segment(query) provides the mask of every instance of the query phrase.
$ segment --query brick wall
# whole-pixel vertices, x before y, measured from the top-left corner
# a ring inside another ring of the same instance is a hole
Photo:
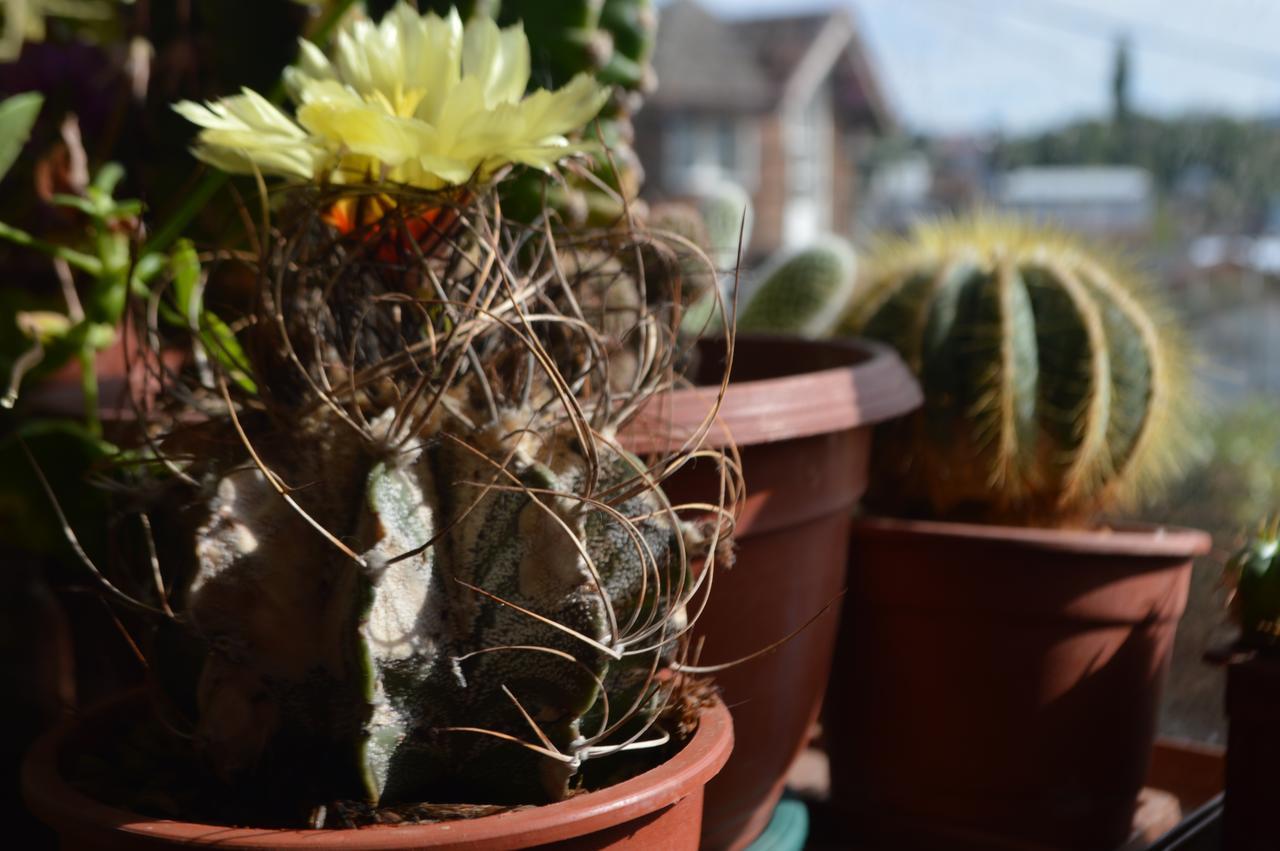
[[[837,122],[832,129],[833,136],[831,149],[833,158],[832,168],[833,182],[832,201],[833,207],[831,219],[833,232],[848,236],[853,233],[857,196],[857,172],[856,163],[857,151],[852,133],[840,127]]]
[[[751,257],[756,258],[769,255],[781,245],[787,194],[786,177],[786,162],[782,123],[779,116],[771,114],[761,117],[760,136],[760,181],[753,198],[755,219],[751,250]]]

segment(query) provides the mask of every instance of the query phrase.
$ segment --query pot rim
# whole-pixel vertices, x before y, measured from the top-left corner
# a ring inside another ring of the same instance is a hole
[[[1030,550],[1105,555],[1190,558],[1207,554],[1211,547],[1211,535],[1197,529],[1150,523],[1119,523],[1106,528],[1084,529],[1015,526],[932,520],[919,520],[871,515],[864,515],[854,518],[853,534],[883,537],[911,535],[967,541],[998,541]]]
[[[773,347],[790,352],[805,348],[848,359],[846,366],[796,372],[781,377],[729,382],[719,410],[718,423],[713,423],[701,445],[715,449],[790,440],[869,426],[906,414],[923,404],[923,396],[915,378],[892,346],[860,338],[810,340],[780,335],[744,334],[737,336],[735,346]],[[681,449],[684,440],[698,428],[714,405],[721,387],[716,385],[681,388],[655,396],[623,430],[623,442],[632,452],[667,452]]]
[[[700,710],[698,730],[681,751],[661,765],[613,786],[550,804],[477,818],[421,824],[377,825],[352,829],[274,829],[233,827],[151,818],[98,802],[79,791],[61,776],[58,759],[65,745],[84,722],[140,698],[144,692],[137,690],[104,702],[46,732],[36,741],[23,762],[21,779],[24,800],[35,815],[61,832],[67,828],[118,831],[138,840],[167,843],[212,845],[232,849],[296,847],[324,848],[395,849],[410,847],[432,847],[504,849],[524,848],[583,836],[663,810],[705,785],[725,765],[733,746],[732,719],[719,695]]]

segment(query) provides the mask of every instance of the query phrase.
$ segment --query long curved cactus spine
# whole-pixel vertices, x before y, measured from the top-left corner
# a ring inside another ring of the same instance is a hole
[[[355,558],[339,550],[278,496],[262,470],[237,468],[218,479],[205,523],[197,533],[199,561],[188,609],[201,628],[237,653],[212,652],[201,675],[199,735],[223,775],[231,776],[261,760],[276,735],[322,742],[332,757],[328,785],[386,804],[420,800],[449,786],[482,799],[523,802],[562,799],[582,762],[607,743],[611,728],[642,695],[618,686],[628,666],[622,654],[650,644],[654,650],[638,659],[643,668],[657,651],[673,651],[679,629],[655,589],[676,590],[671,570],[678,561],[676,531],[657,492],[644,491],[607,510],[589,502],[586,461],[570,434],[540,431],[536,416],[510,411],[501,423],[477,431],[466,416],[444,415],[425,430],[445,440],[414,440],[392,453],[337,444],[332,417],[307,426],[290,449],[270,459],[271,471],[289,481],[311,476],[323,486],[303,503],[308,515],[354,549]],[[605,446],[599,493],[635,477],[640,462]],[[604,716],[601,692],[609,688],[615,717]],[[394,411],[374,423],[377,430],[389,429]]]
[[[868,286],[857,298],[844,329],[893,344],[920,378],[926,401],[922,410],[906,421],[886,427],[878,451],[877,501],[896,510],[1004,521],[1070,522],[1136,499],[1178,468],[1186,438],[1187,348],[1145,284],[1119,262],[1107,260],[1064,234],[1010,220],[982,217],[920,227],[910,238],[881,246]]]
[[[684,525],[655,482],[671,458],[652,469],[619,448],[615,426],[671,377],[673,330],[641,301],[617,257],[632,256],[616,232],[555,246],[538,230],[503,222],[484,200],[463,200],[443,255],[405,265],[367,255],[349,238],[302,227],[264,260],[260,341],[247,347],[260,394],[232,400],[226,416],[193,434],[201,494],[196,498],[193,558],[180,609],[207,647],[196,678],[197,742],[222,778],[287,788],[299,801],[370,800],[382,806],[423,800],[534,804],[564,798],[581,783],[583,764],[664,740],[654,725],[676,681],[656,678],[685,648],[685,608],[702,586],[688,568]],[[614,342],[641,339],[619,380]],[[396,208],[411,217],[416,201],[406,198]],[[513,243],[525,249],[497,259]]]

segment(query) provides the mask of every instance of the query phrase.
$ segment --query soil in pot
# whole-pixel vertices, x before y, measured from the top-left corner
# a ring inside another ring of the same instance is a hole
[[[137,692],[90,711],[80,720],[59,727],[42,738],[27,757],[21,782],[29,808],[44,822],[54,827],[67,848],[124,849],[206,846],[227,849],[270,848],[310,848],[387,849],[416,848],[516,849],[552,844],[565,849],[697,849],[705,783],[721,769],[733,746],[732,721],[723,702],[710,699],[698,711],[696,729],[682,746],[674,747],[656,766],[620,783],[544,806],[503,808],[467,806],[421,808],[382,813],[376,824],[354,829],[282,829],[250,828],[149,817],[96,800],[67,777],[94,771],[93,754],[106,742],[119,738],[146,708],[144,694]],[[429,823],[408,823],[419,817],[437,819]],[[166,802],[152,797],[152,806],[163,807]],[[122,770],[99,763],[96,770]],[[164,795],[157,786],[151,794]]]
[[[839,599],[844,590],[849,524],[852,510],[865,489],[873,424],[913,410],[921,399],[916,382],[891,348],[858,341],[810,341],[742,335],[736,341],[730,384],[706,443],[720,448],[737,443],[747,490],[735,531],[736,560],[732,568],[716,571],[711,599],[696,624],[694,642],[703,641],[700,663],[710,665],[743,659],[791,636],[772,652],[717,672],[714,677],[733,713],[738,746],[725,769],[708,787],[703,847],[743,849],[765,829],[783,791],[787,770],[805,745],[821,707],[839,623]],[[725,341],[702,340],[697,387],[656,398],[622,437],[635,452],[662,451],[679,445],[696,430],[716,400],[725,367]],[[720,479],[714,463],[691,463],[663,485],[673,503],[718,503]]]
[[[858,520],[852,537],[850,589],[825,724],[830,749],[833,804],[843,812],[852,833],[898,848],[1110,849],[1126,841],[1151,752],[1158,704],[1179,618],[1185,607],[1192,557],[1208,550],[1209,536],[1197,531],[1151,528],[1088,532],[873,519]]]

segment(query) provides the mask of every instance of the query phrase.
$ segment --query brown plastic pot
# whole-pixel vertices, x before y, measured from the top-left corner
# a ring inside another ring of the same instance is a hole
[[[181,349],[166,349],[161,352],[158,363],[155,353],[146,351],[133,334],[121,332],[114,344],[96,353],[95,361],[97,374],[99,415],[104,423],[131,423],[136,421],[139,411],[146,412],[153,406],[163,389],[159,370],[174,375],[183,365],[186,355]],[[81,366],[74,358],[57,370],[23,388],[21,397],[24,410],[35,415],[82,418],[85,413]]]
[[[1148,527],[1090,531],[1019,528],[870,518],[857,521],[852,538],[849,595],[826,716],[834,806],[845,814],[852,835],[895,848],[1002,849],[1111,849],[1126,841],[1150,757],[1158,705],[1177,626],[1186,604],[1192,557],[1208,551],[1209,537],[1199,531]]]
[[[1280,659],[1257,652],[1243,650],[1223,655],[1227,670],[1226,709],[1229,724],[1224,805],[1224,850],[1229,851],[1273,851],[1280,840],[1280,783],[1277,779],[1277,767],[1280,763]]]
[[[747,492],[736,530],[736,564],[729,570],[717,571],[709,603],[696,624],[695,639],[705,641],[699,661],[709,666],[747,657],[792,634],[821,612],[821,616],[775,651],[714,675],[732,712],[738,745],[724,771],[708,785],[703,840],[705,849],[742,848],[756,838],[766,826],[782,793],[788,768],[805,745],[821,708],[839,622],[839,597],[844,590],[850,512],[865,490],[873,424],[913,410],[922,400],[914,378],[891,348],[860,341],[819,342],[741,335],[737,340],[731,382],[706,445],[724,447],[732,436],[741,454]],[[655,399],[623,438],[636,451],[671,449],[694,431],[714,404],[724,368],[724,341],[703,340],[699,386]],[[674,502],[717,502],[719,481],[711,462],[696,462],[663,485]]]
[[[214,847],[221,849],[341,848],[346,849],[520,849],[552,844],[562,849],[664,849],[693,851],[697,848],[705,784],[725,763],[733,746],[732,721],[720,700],[703,710],[695,737],[668,762],[622,783],[557,803],[478,818],[417,825],[383,825],[347,830],[288,830],[243,828],[153,819],[110,807],[87,797],[63,779],[59,764],[82,743],[115,732],[125,713],[138,713],[143,697],[136,693],[86,714],[82,720],[56,728],[36,743],[23,766],[22,783],[26,803],[35,815],[56,830],[64,848],[139,849]]]

